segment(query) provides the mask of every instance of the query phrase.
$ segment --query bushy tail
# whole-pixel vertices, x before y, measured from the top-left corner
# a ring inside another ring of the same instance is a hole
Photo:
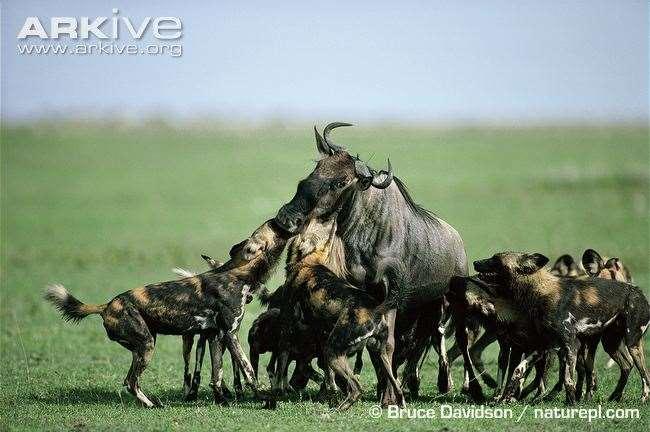
[[[95,305],[83,303],[74,297],[61,285],[57,284],[48,286],[44,298],[55,306],[61,313],[64,320],[76,323],[87,316],[93,314],[99,314],[103,312],[107,305],[108,304]]]

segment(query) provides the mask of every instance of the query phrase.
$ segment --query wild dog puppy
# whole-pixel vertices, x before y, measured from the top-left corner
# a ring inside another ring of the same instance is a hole
[[[77,322],[91,314],[100,314],[108,337],[132,352],[133,360],[124,383],[128,390],[146,407],[156,406],[140,388],[139,379],[153,355],[157,334],[185,335],[198,334],[207,338],[211,350],[213,379],[212,386],[216,404],[225,402],[221,386],[221,357],[224,344],[230,346],[244,374],[247,383],[257,392],[257,387],[252,368],[235,335],[244,315],[246,298],[250,291],[254,291],[264,282],[279,259],[288,238],[287,234],[271,220],[259,227],[250,238],[256,241],[245,240],[232,248],[230,260],[222,266],[193,277],[143,286],[124,292],[107,303],[98,305],[85,304],[74,298],[62,285],[55,285],[48,288],[44,297],[56,306],[66,320]]]
[[[511,297],[521,310],[526,312],[539,331],[552,339],[554,345],[558,347],[564,364],[563,379],[568,404],[575,403],[575,366],[581,337],[591,337],[599,335],[615,341],[613,352],[606,348],[613,358],[623,340],[641,376],[643,384],[642,401],[646,401],[650,393],[650,376],[645,364],[642,337],[650,322],[650,305],[640,289],[634,285],[600,278],[577,279],[556,277],[543,267],[548,263],[548,258],[540,254],[504,252],[487,259],[475,261],[474,266],[480,280],[492,285],[502,294]],[[625,384],[620,382],[611,398],[616,398],[618,392],[622,392]]]
[[[322,345],[324,362],[327,369],[326,381],[330,395],[330,405],[334,406],[333,395],[336,389],[335,374],[347,382],[346,397],[338,406],[339,410],[348,409],[361,395],[361,386],[348,363],[348,356],[353,355],[367,347],[370,352],[373,366],[388,378],[398,398],[400,405],[404,404],[403,394],[394,376],[391,361],[386,349],[388,332],[384,309],[377,300],[366,292],[353,286],[346,282],[329,268],[336,228],[336,217],[326,221],[311,220],[305,231],[292,240],[288,251],[286,288],[290,290],[290,304],[296,305],[299,312],[298,317],[312,329],[313,335]],[[296,310],[292,307],[288,310]]]

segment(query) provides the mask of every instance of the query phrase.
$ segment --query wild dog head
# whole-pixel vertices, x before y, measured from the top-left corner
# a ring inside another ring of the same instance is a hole
[[[566,254],[559,257],[554,264],[550,271],[552,275],[563,277],[577,277],[583,275],[582,271],[572,256],[568,254]]]
[[[335,236],[336,228],[336,217],[331,217],[325,220],[314,218],[310,219],[301,232],[292,239],[287,259],[289,264],[294,264],[304,260],[309,256],[313,262],[316,259],[321,262],[326,262],[331,250],[332,240]]]
[[[538,253],[502,252],[494,255],[490,258],[474,261],[474,268],[478,273],[478,278],[490,285],[503,286],[507,286],[518,278],[531,275],[542,269],[550,261],[547,257]]]
[[[583,253],[582,262],[583,267],[589,276],[615,280],[623,282],[632,283],[633,279],[629,270],[622,262],[619,258],[603,258],[599,253],[592,249],[588,249]]]
[[[255,230],[250,237],[233,246],[230,251],[230,259],[223,265],[215,269],[215,272],[234,271],[235,275],[247,279],[253,280],[257,283],[262,283],[266,281],[272,270],[278,262],[285,246],[291,235],[277,225],[273,219],[267,221]]]

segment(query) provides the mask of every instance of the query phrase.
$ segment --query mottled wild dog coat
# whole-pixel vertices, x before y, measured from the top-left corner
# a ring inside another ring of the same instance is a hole
[[[275,225],[273,221],[268,221],[255,231],[250,238],[233,247],[230,260],[220,267],[193,277],[143,286],[122,293],[107,303],[99,305],[84,304],[75,298],[61,285],[50,286],[44,296],[61,311],[64,319],[76,322],[91,314],[101,315],[108,337],[132,352],[133,360],[124,383],[128,390],[147,408],[155,405],[140,389],[139,378],[153,356],[155,341],[158,334],[182,335],[199,334],[209,338],[213,370],[213,390],[216,402],[224,402],[221,386],[221,357],[224,340],[223,335],[233,334],[238,329],[244,314],[244,307],[248,293],[263,283],[278,260],[287,240],[287,233]],[[237,340],[228,337],[226,343],[232,343],[233,352],[245,375],[247,383],[257,389],[251,365]]]
[[[271,308],[258,316],[251,326],[248,335],[250,358],[256,377],[258,376],[259,359],[260,355],[268,352],[273,353],[266,369],[271,382],[275,379],[277,354],[279,347],[279,341],[283,337],[281,313],[279,308]],[[289,362],[295,361],[296,365],[289,383],[294,391],[304,390],[310,379],[317,383],[322,383],[322,376],[312,368],[311,363],[313,359],[320,357],[321,350],[319,345],[313,336],[310,328],[298,322],[294,322],[285,336],[290,340]],[[281,379],[285,379],[284,375]]]
[[[404,401],[400,387],[393,375],[391,360],[386,350],[387,334],[387,325],[384,315],[386,311],[378,301],[366,292],[349,284],[326,265],[329,261],[335,239],[336,219],[332,218],[324,222],[310,221],[305,232],[293,239],[289,248],[287,262],[287,278],[285,285],[291,292],[290,303],[299,306],[299,318],[312,329],[314,337],[322,343],[324,362],[328,371],[326,379],[331,396],[336,389],[335,374],[347,382],[346,396],[337,409],[348,409],[361,395],[361,386],[348,363],[348,356],[355,354],[367,346],[377,372],[383,373],[388,379],[398,399],[398,404],[403,405]]]
[[[641,376],[643,385],[642,400],[646,401],[650,393],[650,376],[645,364],[642,338],[650,322],[650,305],[640,289],[633,285],[612,280],[599,278],[564,278],[555,276],[543,267],[549,262],[548,258],[540,254],[504,252],[487,259],[474,261],[474,267],[482,281],[494,285],[501,294],[511,297],[521,310],[525,311],[536,326],[552,338],[555,346],[559,347],[565,365],[563,378],[568,403],[575,403],[575,372],[577,354],[582,337],[601,336],[608,341],[606,349],[610,355],[618,350],[620,343],[624,342]],[[623,391],[625,383],[620,381],[611,398],[616,398],[618,393]]]
[[[456,318],[460,321],[462,316],[466,320],[478,321],[485,329],[484,336],[494,337],[499,342],[498,371],[495,398],[501,399],[505,382],[509,380],[514,372],[514,368],[523,355],[542,348],[549,343],[539,333],[526,314],[520,310],[511,299],[495,296],[486,284],[476,278],[464,277],[457,277],[452,279],[447,297],[451,304]],[[539,396],[544,389],[543,379],[545,363],[537,363],[536,368],[536,375],[533,383],[522,392],[520,397],[524,397],[536,388]],[[466,391],[479,400],[482,394],[478,382],[466,382]]]

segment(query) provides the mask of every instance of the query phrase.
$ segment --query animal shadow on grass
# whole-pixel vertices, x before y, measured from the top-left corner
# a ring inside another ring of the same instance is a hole
[[[116,388],[112,390],[102,387],[86,387],[82,388],[66,387],[47,392],[47,394],[33,392],[27,395],[27,399],[34,402],[65,406],[83,404],[87,405],[120,406],[140,406],[135,397],[128,393],[125,388]],[[182,390],[176,389],[169,389],[167,390],[160,390],[151,393],[152,399],[162,402],[163,406],[179,406],[188,405],[189,403],[183,401],[183,397]],[[213,401],[206,398],[205,403]]]

